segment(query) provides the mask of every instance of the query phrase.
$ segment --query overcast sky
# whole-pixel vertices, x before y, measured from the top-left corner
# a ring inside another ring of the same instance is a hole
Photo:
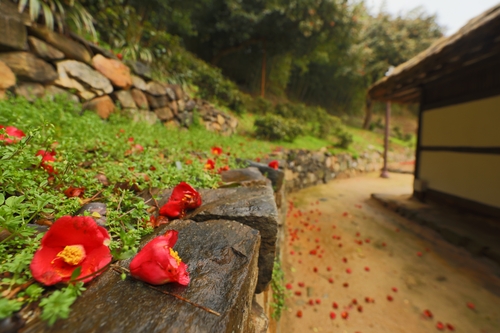
[[[500,3],[500,0],[366,0],[368,7],[371,8],[373,13],[379,12],[380,6],[385,3],[386,10],[393,14],[404,13],[418,6],[423,6],[427,13],[437,13],[438,17],[438,23],[447,28],[445,34],[449,35],[454,33],[461,27],[466,24],[468,20],[480,14],[486,10]]]

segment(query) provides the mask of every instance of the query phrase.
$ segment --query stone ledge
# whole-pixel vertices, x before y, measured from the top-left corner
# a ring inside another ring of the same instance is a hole
[[[144,332],[250,332],[253,328],[251,317],[253,293],[257,279],[257,258],[260,239],[257,231],[234,221],[215,220],[198,223],[188,220],[176,220],[170,224],[159,228],[142,242],[141,247],[154,237],[172,229],[179,230],[179,240],[174,248],[188,265],[191,281],[187,288],[177,284],[167,284],[158,288],[174,293],[220,313],[220,317],[169,296],[148,288],[146,284],[128,278],[122,281],[119,274],[110,269],[87,286],[87,290],[73,305],[70,317],[65,320],[58,320],[51,328],[38,319],[26,326],[23,333],[60,332]],[[124,267],[128,267],[131,259],[119,263]]]

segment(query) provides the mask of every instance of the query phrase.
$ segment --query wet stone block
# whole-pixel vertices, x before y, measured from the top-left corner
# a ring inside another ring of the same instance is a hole
[[[256,186],[252,187],[222,188],[215,190],[200,190],[203,201],[202,206],[190,214],[188,217],[198,222],[202,222],[214,219],[218,219],[235,220],[259,231],[261,236],[261,242],[258,265],[259,267],[259,278],[255,292],[259,293],[265,290],[271,280],[276,248],[276,244],[278,225],[278,214],[273,191],[269,186]]]
[[[233,221],[215,220],[198,223],[188,220],[177,220],[166,226],[158,228],[156,234],[160,235],[171,229],[179,230],[179,239],[174,247],[183,261],[187,263],[191,281],[186,287],[173,283],[157,287],[177,295],[222,314],[217,316],[192,305],[149,288],[146,284],[129,278],[122,281],[119,274],[112,270],[106,272],[87,286],[87,290],[75,303],[68,319],[58,321],[50,328],[40,321],[35,321],[23,330],[24,333],[55,332],[61,333],[96,332],[118,333],[127,332],[211,332],[215,333],[228,332],[250,332],[253,293],[257,277],[257,257],[260,240],[258,231]],[[119,263],[124,267],[129,267],[130,259]],[[154,237],[150,236],[143,242],[142,246]]]

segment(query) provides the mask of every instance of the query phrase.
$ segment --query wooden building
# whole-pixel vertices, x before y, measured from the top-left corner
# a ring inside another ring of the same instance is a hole
[[[421,199],[445,202],[461,208],[471,209],[490,216],[500,217],[500,4],[471,20],[455,34],[441,39],[420,54],[395,68],[391,74],[374,84],[369,90],[369,95],[373,100],[406,103],[419,103],[419,123],[416,158],[414,190],[414,196]]]

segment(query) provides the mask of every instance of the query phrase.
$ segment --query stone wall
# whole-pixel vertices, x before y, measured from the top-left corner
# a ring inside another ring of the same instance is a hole
[[[293,192],[308,187],[328,182],[335,178],[341,178],[354,176],[360,173],[376,171],[381,170],[383,166],[383,157],[382,152],[375,150],[366,151],[355,157],[347,153],[333,155],[324,148],[318,151],[298,150],[288,150],[277,152],[271,157],[280,161],[280,165],[283,166],[285,175],[285,189],[286,193]],[[407,153],[397,154],[390,152],[388,158],[390,162],[395,162],[406,161],[414,159],[413,152],[409,149]]]
[[[145,63],[131,61],[126,64],[110,52],[72,33],[63,35],[31,22],[25,14],[18,13],[16,4],[10,1],[0,1],[0,98],[6,98],[7,91],[26,98],[31,101],[45,96],[52,98],[57,95],[64,95],[73,101],[83,103],[83,110],[95,111],[101,118],[106,119],[119,107],[134,120],[144,120],[150,123],[161,122],[169,126],[182,126],[189,127],[193,120],[193,110],[198,110],[202,123],[209,130],[229,135],[234,133],[238,124],[237,119],[217,109],[205,101],[193,99],[178,85],[152,80],[150,68]]]

